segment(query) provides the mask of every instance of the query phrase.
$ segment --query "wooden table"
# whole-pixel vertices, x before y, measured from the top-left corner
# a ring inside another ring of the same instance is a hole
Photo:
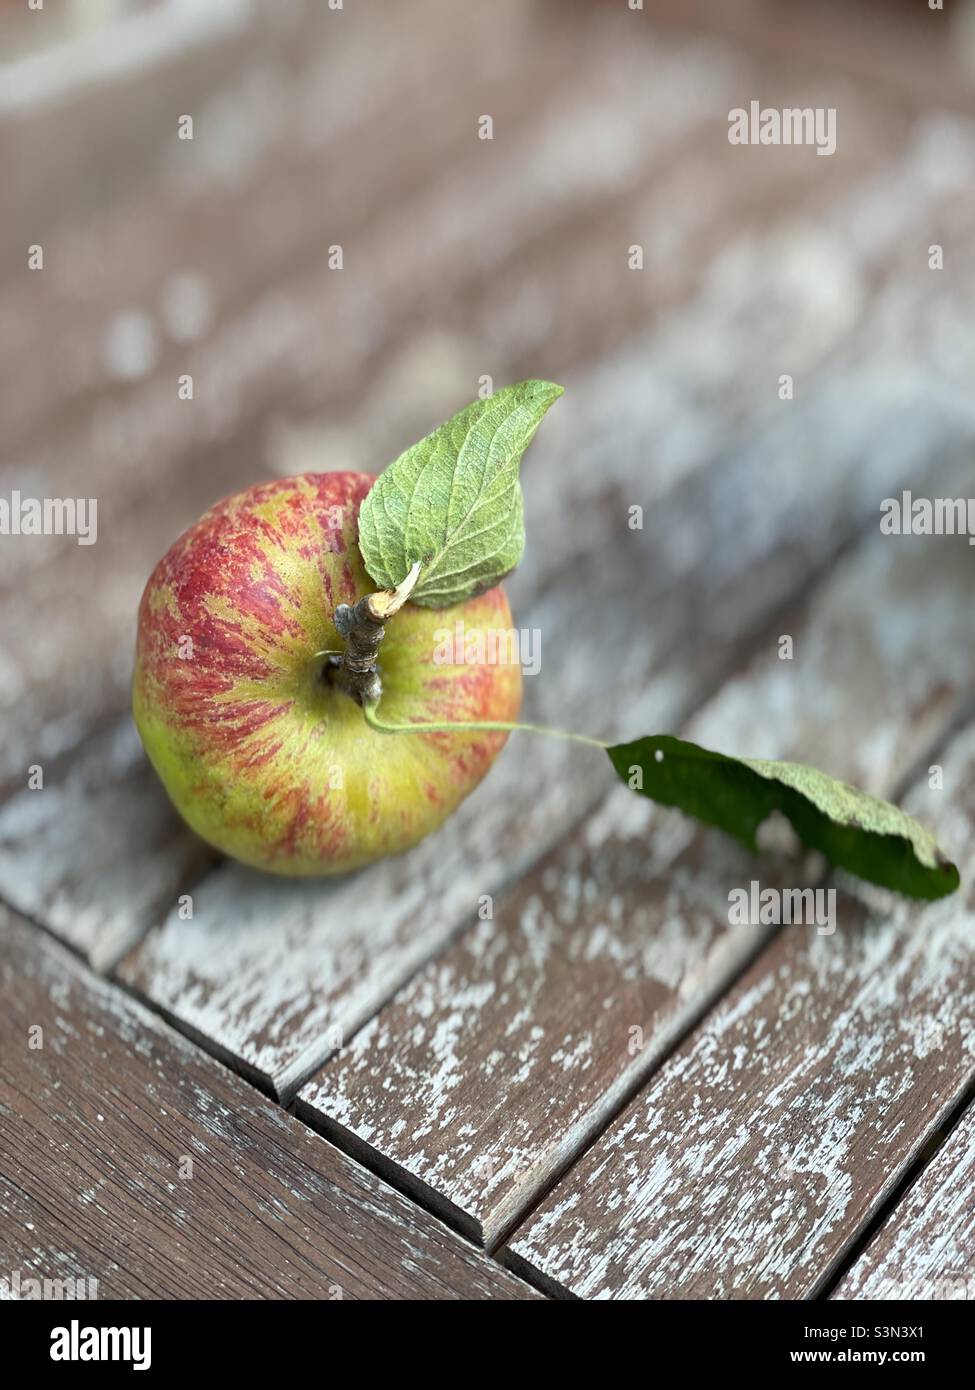
[[[975,552],[964,537],[881,536],[879,507],[886,496],[968,497],[975,423],[975,127],[969,90],[948,46],[950,14],[887,20],[873,38],[752,4],[731,24],[713,7],[522,3],[246,7],[227,0],[206,12],[137,10],[108,51],[97,35],[60,65],[22,29],[0,92],[0,160],[12,199],[0,249],[2,495],[98,498],[98,538],[0,536],[0,1039],[0,1269],[39,1279],[97,1278],[101,1295],[143,1298],[958,1298],[975,1294],[975,968],[972,957],[975,796]],[[528,557],[508,586],[518,623],[542,633],[542,672],[526,681],[526,717],[610,737],[674,731],[730,752],[807,760],[907,805],[937,832],[964,875],[960,894],[924,909],[838,879],[838,930],[729,926],[728,891],[753,880],[818,883],[821,867],[771,849],[759,859],[618,789],[597,753],[517,737],[453,821],[411,853],[342,881],[287,883],[221,861],[177,822],[144,759],[127,710],[135,611],[146,576],[167,545],[215,499],[262,477],[333,468],[377,468],[492,381],[533,375],[567,385],[525,462]],[[837,149],[730,146],[727,112],[750,102],[837,109]]]

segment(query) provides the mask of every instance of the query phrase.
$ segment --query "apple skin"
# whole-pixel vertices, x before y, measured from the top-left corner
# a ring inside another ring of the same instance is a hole
[[[482,779],[508,737],[505,733],[382,734],[368,726],[357,700],[324,677],[321,651],[345,646],[331,619],[336,607],[376,590],[365,570],[357,545],[359,507],[375,479],[359,472],[307,474],[258,485],[219,502],[175,542],[148,580],[140,606],[133,698],[134,718],[147,753],[177,809],[193,830],[222,852],[251,866],[291,876],[344,872],[409,848],[439,826]],[[506,595],[497,587],[447,610],[407,605],[388,622],[378,661],[384,686],[380,712],[386,722],[514,721],[521,705],[522,677],[518,664],[436,664],[437,633],[463,621],[466,633],[512,627]]]

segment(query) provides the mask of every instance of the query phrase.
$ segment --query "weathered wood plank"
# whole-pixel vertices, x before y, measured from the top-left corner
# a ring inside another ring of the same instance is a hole
[[[299,1113],[357,1153],[368,1144],[373,1162],[404,1186],[420,1186],[433,1206],[446,1209],[471,1234],[491,1245],[611,1117],[685,1027],[744,965],[770,929],[728,925],[728,889],[761,880],[796,887],[796,863],[753,860],[746,852],[620,791],[495,908],[494,920],[483,921],[416,977],[299,1095]],[[887,795],[965,701],[975,674],[975,654],[966,639],[971,556],[964,544],[930,543],[904,547],[878,534],[835,572],[806,608],[782,619],[796,647],[794,660],[780,661],[775,640],[692,721],[685,736],[728,751],[805,759]],[[965,464],[946,483],[964,482]]]
[[[340,402],[407,337],[470,326],[470,306],[456,297],[458,283],[480,283],[483,360],[474,364],[469,383],[512,353],[511,334],[530,338],[532,356],[548,340],[559,297],[545,289],[546,273],[566,252],[551,253],[568,224],[603,247],[605,293],[600,312],[576,294],[575,358],[621,340],[655,299],[651,278],[630,274],[618,235],[592,216],[593,198],[624,221],[689,135],[714,128],[721,97],[731,92],[735,62],[673,38],[646,52],[643,64],[618,41],[591,49],[585,91],[565,79],[579,37],[577,20],[561,25],[520,56],[533,81],[497,83],[497,68],[525,23],[510,4],[504,21],[485,25],[484,44],[465,45],[465,63],[450,62],[449,42],[409,33],[413,64],[374,38],[375,53],[360,53],[354,104],[342,74],[343,54],[319,43],[315,58],[298,76],[273,65],[258,75],[261,98],[254,106],[256,164],[221,184],[211,144],[227,137],[226,122],[198,115],[198,140],[170,141],[172,197],[152,199],[50,244],[43,274],[20,267],[0,284],[0,305],[10,326],[11,367],[0,401],[7,449],[17,462],[42,431],[59,439],[47,467],[77,475],[79,426],[98,443],[86,461],[90,484],[132,485],[126,424],[147,460],[174,430],[218,435],[234,412],[257,412],[280,382],[307,408]],[[673,80],[674,62],[692,67],[703,88],[713,83],[712,108]],[[180,410],[174,391],[179,372],[192,372],[197,387],[192,410]],[[536,315],[514,314],[510,298],[521,280],[530,281]],[[495,142],[477,140],[477,114],[491,105],[498,128]],[[863,151],[852,153],[840,176],[853,179],[865,167]],[[570,149],[562,137],[569,99],[578,134]],[[346,254],[341,272],[326,264],[329,244],[341,244]],[[773,172],[759,165],[746,180],[769,191]],[[577,320],[581,303],[589,326],[602,325],[595,346]],[[640,143],[627,137],[637,120],[655,136]],[[138,314],[134,331],[119,333],[118,314]],[[31,366],[41,352],[47,356],[43,382]],[[215,95],[214,106],[241,98],[233,89]],[[127,407],[114,424],[104,418],[113,403]],[[612,164],[605,161],[607,143],[619,151]],[[253,235],[240,237],[239,228],[256,222]],[[100,419],[85,419],[100,402]],[[384,62],[396,62],[394,82]]]
[[[931,790],[925,774],[905,802],[954,848],[963,874],[964,893],[926,907],[868,892],[837,895],[837,933],[820,935],[814,927],[785,927],[731,992],[533,1213],[509,1245],[508,1262],[545,1283],[587,1298],[804,1298],[824,1287],[848,1248],[973,1077],[969,1022],[975,1002],[975,971],[972,964],[975,729],[970,727],[937,756],[944,769],[944,790]],[[916,686],[904,713],[911,719]]]
[[[69,759],[63,773],[56,761],[46,769],[44,788],[26,788],[0,804],[0,883],[5,901],[43,924],[86,957],[95,969],[107,968],[137,941],[150,922],[159,920],[183,891],[189,888],[213,857],[207,846],[184,831],[160,784],[147,767],[134,725],[128,720],[111,723],[107,729],[89,738],[77,758]]]
[[[832,1297],[843,1300],[975,1300],[975,1107],[969,1106],[942,1146],[838,1286]],[[928,1030],[928,1043],[938,1046],[940,1021],[933,1019]]]
[[[96,1279],[101,1298],[323,1298],[532,1298],[532,1292],[225,1070],[119,991],[90,975],[61,948],[5,911],[0,930],[0,1267],[22,1279]]]

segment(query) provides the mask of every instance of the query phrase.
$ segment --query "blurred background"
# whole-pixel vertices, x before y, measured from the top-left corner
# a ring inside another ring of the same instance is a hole
[[[875,527],[878,501],[921,461],[971,448],[972,436],[975,4],[898,0],[492,0],[491,5],[444,0],[3,0],[0,4],[0,464],[3,495],[98,498],[98,544],[80,548],[71,537],[5,537],[1,546],[0,789],[21,790],[25,759],[65,766],[101,738],[94,780],[143,776],[127,713],[136,605],[148,573],[172,540],[218,497],[267,476],[340,468],[375,470],[480,392],[531,375],[567,385],[525,463],[528,557],[510,585],[515,611],[542,625],[552,653],[568,633],[588,644],[586,669],[542,663],[550,700],[529,689],[528,711],[618,729],[617,710],[582,698],[595,670],[610,673],[620,700],[645,688],[647,651],[601,621],[643,583],[665,690],[668,655],[699,625],[698,657],[718,675],[718,640],[746,632],[758,609],[742,558],[762,554],[762,599],[796,590],[861,528]],[[764,107],[835,107],[837,150],[728,144],[728,112],[756,100]],[[141,781],[119,817],[145,839],[178,834]],[[28,810],[22,797],[5,822],[7,864],[24,852],[19,829],[59,810]],[[559,616],[544,599],[568,586],[587,603]],[[707,575],[678,613],[667,597]],[[933,244],[944,247],[944,271],[929,266]],[[641,532],[628,524],[634,505],[648,518]]]

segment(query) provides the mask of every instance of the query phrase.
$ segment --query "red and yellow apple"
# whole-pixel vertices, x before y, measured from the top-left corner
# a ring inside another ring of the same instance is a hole
[[[344,647],[333,620],[334,609],[374,591],[357,547],[357,512],[374,479],[362,473],[308,474],[255,486],[217,504],[175,542],[151,575],[140,606],[133,702],[135,720],[149,758],[181,815],[208,843],[246,864],[284,874],[309,875],[347,871],[412,846],[440,825],[483,778],[507,738],[505,733],[385,734],[368,726],[358,701],[335,680],[326,653]],[[385,722],[514,721],[520,708],[522,680],[518,664],[437,664],[438,634],[462,621],[472,651],[492,649],[477,634],[511,627],[511,614],[500,586],[445,611],[408,604],[388,622],[379,657],[383,689],[381,714]]]

